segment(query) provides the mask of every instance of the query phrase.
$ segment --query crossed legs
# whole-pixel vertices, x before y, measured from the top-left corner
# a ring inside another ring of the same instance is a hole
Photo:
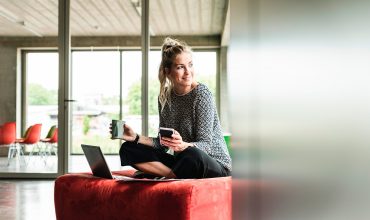
[[[136,144],[132,142],[126,142],[122,144],[120,151],[121,166],[130,165],[143,172],[159,176],[163,176],[167,178],[206,178],[226,176],[230,175],[229,171],[220,165],[217,161],[201,150],[195,147],[190,147],[175,156],[168,154],[161,150],[152,148],[141,144]]]

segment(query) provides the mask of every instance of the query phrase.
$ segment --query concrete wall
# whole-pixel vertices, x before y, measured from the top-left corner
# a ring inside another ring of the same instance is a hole
[[[17,48],[10,46],[0,46],[0,124],[9,121],[16,121],[16,104],[17,88],[16,84],[17,80]]]

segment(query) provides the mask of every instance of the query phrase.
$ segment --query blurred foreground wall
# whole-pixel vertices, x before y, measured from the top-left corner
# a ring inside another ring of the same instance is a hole
[[[233,219],[326,219],[370,219],[370,50],[370,1],[354,0],[230,0],[231,29],[228,66],[228,86],[230,98],[229,112],[233,152]]]

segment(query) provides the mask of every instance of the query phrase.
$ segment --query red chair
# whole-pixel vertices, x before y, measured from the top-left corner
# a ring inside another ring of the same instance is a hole
[[[46,137],[45,138],[40,140],[41,142],[45,144],[45,151],[47,151],[50,156],[52,152],[57,156],[57,151],[58,133],[58,129],[55,125],[51,127]]]
[[[6,123],[5,123],[1,126],[2,128],[0,140],[0,144],[4,145],[8,145],[13,143],[15,142],[16,130],[16,123],[14,122],[8,122]]]
[[[23,140],[26,139],[27,135],[28,137],[29,132],[32,127],[33,126],[29,126],[22,137],[17,139],[16,140],[17,143],[25,141]]]
[[[0,146],[3,147],[9,147],[8,152],[8,161],[7,165],[9,166],[10,163],[10,159],[17,155],[17,154],[22,155],[23,155],[23,151],[16,145],[16,122],[7,122],[1,126],[0,137]]]
[[[40,140],[41,130],[42,124],[36,124],[29,127],[28,132],[26,130],[26,135],[25,137],[20,139],[16,139],[16,144],[17,142],[20,146],[22,150],[24,148],[27,146],[31,146],[32,148],[31,153],[30,151],[30,155],[31,157],[33,153],[35,149],[35,148],[40,149],[39,145],[38,145]]]
[[[56,125],[52,125],[54,126],[51,126],[46,137],[45,138],[40,140],[42,142],[49,142],[53,137],[55,133]]]

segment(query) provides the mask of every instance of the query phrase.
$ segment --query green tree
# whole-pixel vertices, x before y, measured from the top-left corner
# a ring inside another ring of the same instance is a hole
[[[141,83],[142,82],[138,81],[132,85],[129,90],[127,99],[123,102],[129,106],[129,114],[138,115],[142,114],[141,113]],[[158,114],[158,100],[159,88],[159,84],[158,80],[154,79],[150,79],[149,85],[149,113],[150,115],[154,115]]]
[[[85,135],[89,132],[90,126],[90,117],[86,115],[83,117],[83,134]]]
[[[158,99],[160,84],[158,80],[159,79],[150,79],[149,96],[149,115],[158,115]]]
[[[28,101],[30,105],[56,105],[58,102],[58,95],[56,90],[49,90],[39,84],[29,84],[28,87]]]
[[[141,86],[140,82],[135,82],[130,88],[126,100],[123,102],[129,106],[129,114],[138,115],[140,115],[141,109]]]

